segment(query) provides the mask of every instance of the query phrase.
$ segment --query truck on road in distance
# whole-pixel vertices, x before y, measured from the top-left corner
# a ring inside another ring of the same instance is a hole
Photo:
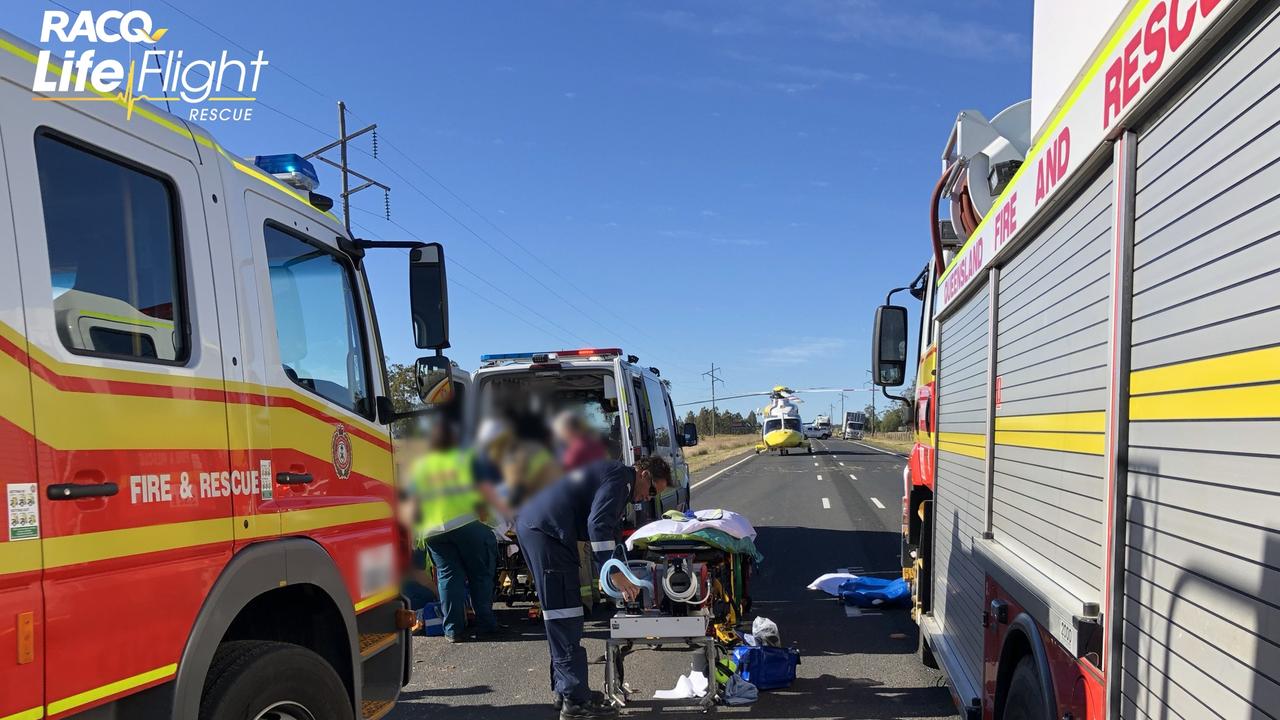
[[[931,200],[932,257],[909,291],[920,302],[914,404],[915,444],[904,472],[903,575],[911,581],[923,659],[944,669],[958,709],[966,720],[1044,719],[1253,718],[1278,716],[1276,592],[1280,589],[1280,459],[1274,441],[1280,409],[1280,312],[1273,279],[1280,270],[1280,236],[1276,235],[1280,97],[1280,2],[1184,1],[1036,4],[1032,98],[987,120],[977,111],[961,112],[943,152],[942,171]],[[873,380],[885,388],[902,386],[909,370],[907,308],[891,300],[877,310],[873,347]]]
[[[866,421],[865,413],[858,411],[846,411],[843,426],[843,437],[847,440],[862,440]]]
[[[228,720],[269,717],[372,720],[390,711],[408,677],[411,614],[399,590],[400,558],[408,547],[396,517],[390,422],[409,416],[392,411],[364,256],[384,244],[352,238],[315,191],[315,168],[294,154],[244,159],[228,153],[205,131],[146,102],[53,102],[30,90],[38,49],[0,31],[0,455],[5,461],[6,532],[0,543],[0,718],[166,718]],[[416,347],[435,351],[417,362],[419,395],[429,403],[447,403],[451,394],[444,256],[439,244],[392,243],[407,252]]]
[[[475,424],[483,417],[499,417],[514,423],[517,435],[545,434],[554,415],[567,409],[581,415],[604,441],[612,457],[630,465],[642,457],[657,455],[671,464],[673,482],[652,508],[643,508],[628,522],[642,524],[670,509],[688,509],[690,501],[690,476],[683,448],[698,444],[696,424],[677,422],[668,382],[662,379],[658,368],[640,366],[638,357],[624,353],[620,348],[584,348],[567,350],[485,354],[470,381],[469,424]]]

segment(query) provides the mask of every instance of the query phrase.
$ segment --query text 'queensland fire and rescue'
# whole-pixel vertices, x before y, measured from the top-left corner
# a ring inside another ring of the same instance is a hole
[[[1103,127],[1107,128],[1140,94],[1143,85],[1151,81],[1164,65],[1168,56],[1178,53],[1189,38],[1198,19],[1207,18],[1222,0],[1195,0],[1185,3],[1175,0],[1161,0],[1153,5],[1140,29],[1133,34],[1124,45],[1123,51],[1106,70],[1104,84]]]

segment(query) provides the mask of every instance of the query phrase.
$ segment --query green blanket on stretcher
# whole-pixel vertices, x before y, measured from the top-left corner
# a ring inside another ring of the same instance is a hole
[[[751,539],[735,537],[723,531],[712,529],[703,529],[688,533],[677,533],[652,535],[633,539],[632,544],[639,549],[645,549],[649,544],[667,541],[699,541],[726,552],[749,556],[758,564],[763,561],[763,555],[759,552]],[[683,519],[683,514],[671,510],[671,512]]]

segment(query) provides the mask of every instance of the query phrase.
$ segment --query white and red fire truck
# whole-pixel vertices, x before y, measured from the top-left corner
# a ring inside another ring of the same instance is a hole
[[[1032,98],[988,120],[973,110],[960,114],[944,152],[942,173],[932,198],[933,257],[911,291],[922,303],[915,396],[916,443],[905,472],[903,574],[913,580],[924,659],[942,666],[965,719],[1252,719],[1280,716],[1280,277],[1280,3],[1237,0],[1037,2]],[[908,368],[906,307],[885,304],[877,314],[873,373],[885,388],[901,385]]]
[[[104,102],[53,102],[30,87],[38,50],[0,31],[0,452],[7,531],[0,532],[0,719],[49,718],[364,718],[386,715],[408,677],[408,613],[399,591],[397,559],[403,540],[395,519],[390,405],[377,326],[361,258],[375,244],[352,239],[328,209],[331,201],[310,191],[315,170],[296,156],[234,158],[201,129],[146,103],[105,96]],[[407,243],[416,345],[437,353],[418,362],[424,397],[445,400],[449,364],[438,352],[449,345],[441,247]]]

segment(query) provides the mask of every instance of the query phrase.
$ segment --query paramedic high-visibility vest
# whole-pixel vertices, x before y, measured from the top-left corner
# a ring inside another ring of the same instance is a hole
[[[412,472],[422,513],[420,522],[416,530],[417,540],[421,543],[433,536],[454,530],[478,519],[477,508],[483,500],[476,489],[473,471],[473,457],[470,452],[459,449],[431,452],[414,463]]]

